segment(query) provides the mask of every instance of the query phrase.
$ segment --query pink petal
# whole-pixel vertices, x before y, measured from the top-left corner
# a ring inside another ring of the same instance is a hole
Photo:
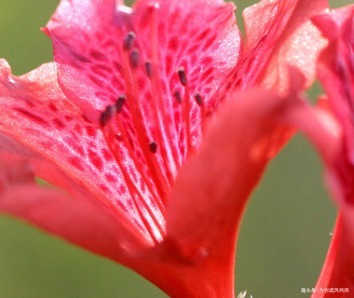
[[[1,91],[0,96],[1,111],[0,124],[0,152],[8,154],[15,154],[30,158],[38,176],[67,190],[72,194],[100,204],[114,211],[122,223],[129,223],[144,240],[150,243],[154,239],[161,239],[161,232],[164,228],[164,219],[161,206],[154,196],[146,189],[145,180],[133,165],[127,164],[124,168],[118,164],[106,144],[102,131],[83,117],[80,110],[67,100],[58,85],[56,79],[54,66],[50,63],[26,75],[18,78],[11,76],[9,66],[2,60],[0,76]],[[136,193],[131,193],[131,186],[123,177],[130,174],[138,189]]]
[[[60,2],[59,6],[44,31],[52,38],[55,56],[55,60],[59,63],[59,71],[67,75],[61,76],[60,80],[64,93],[71,99],[77,102],[82,109],[90,116],[93,110],[103,110],[111,101],[110,99],[100,95],[94,95],[102,89],[97,85],[107,86],[111,80],[120,80],[118,69],[111,70],[112,65],[106,61],[113,63],[112,59],[117,59],[112,52],[115,52],[111,43],[115,43],[115,39],[123,39],[123,34],[119,34],[119,30],[115,30],[115,0],[102,1],[98,0],[71,1],[65,0]],[[105,43],[106,53],[102,53],[97,47]],[[112,83],[115,90],[120,88],[121,82]],[[96,73],[104,73],[103,77],[97,76]],[[113,34],[118,36],[114,36],[114,40],[110,40]]]
[[[63,0],[45,30],[52,37],[55,54],[55,60],[59,66],[59,77],[65,93],[80,106],[88,117],[94,119],[93,111],[101,112],[108,105],[114,102],[120,93],[126,93],[128,77],[125,76],[124,62],[126,54],[123,50],[124,39],[131,30],[136,33],[136,40],[130,46],[139,49],[142,63],[148,60],[154,62],[153,56],[157,54],[158,69],[160,73],[162,87],[168,90],[168,101],[173,99],[172,93],[179,85],[177,73],[178,68],[182,66],[186,68],[192,92],[199,91],[203,97],[212,95],[223,75],[233,67],[237,61],[239,42],[239,33],[235,24],[232,4],[223,4],[223,1],[209,1],[207,6],[201,1],[139,1],[131,14],[123,13],[127,9],[122,6],[114,7],[114,1],[73,1]],[[158,28],[159,44],[152,44],[151,35]],[[149,85],[149,79],[139,74],[137,79],[145,81],[138,84]],[[149,93],[145,100],[151,96],[147,86],[141,86],[142,91]],[[172,78],[174,82],[166,82]],[[153,20],[152,16],[156,19],[156,24]],[[96,113],[96,120],[100,114]]]
[[[27,163],[22,160],[21,162],[12,160],[11,164],[7,159],[6,163],[0,163],[0,211],[23,219],[33,224],[50,233],[61,237],[75,244],[94,252],[112,259],[120,261],[128,255],[128,250],[142,245],[136,242],[136,238],[130,237],[132,232],[124,229],[121,224],[117,224],[117,219],[108,211],[98,205],[91,204],[86,201],[75,199],[69,195],[53,188],[42,188],[36,185],[31,168]]]
[[[287,90],[289,79],[287,75],[287,69],[288,65],[298,68],[306,78],[306,85],[308,86],[314,81],[316,61],[319,51],[326,45],[318,30],[310,21],[313,16],[324,12],[328,5],[326,0],[317,0],[313,1],[301,0],[282,1],[264,0],[246,9],[243,14],[245,21],[246,41],[243,60],[240,65],[240,70],[236,78],[238,85],[244,86],[259,82],[264,86],[271,89],[275,88],[281,92],[286,92]]]
[[[123,127],[139,164],[148,164],[149,170],[158,169],[154,176],[165,185],[157,188],[169,190],[171,182],[188,155],[200,142],[205,115],[210,112],[219,98],[213,96],[220,83],[237,63],[240,45],[240,36],[235,23],[234,6],[220,1],[208,1],[207,5],[201,1],[139,1],[128,14],[126,7],[120,6],[116,9],[111,2],[91,1],[89,6],[86,2],[63,0],[48,25],[46,30],[53,40],[55,59],[58,66],[60,84],[65,94],[82,109],[86,117],[97,123],[99,117],[106,107],[115,103],[121,94],[125,94],[127,99],[121,114],[114,125],[113,133],[120,134],[119,127]],[[154,157],[150,159],[149,144],[158,149]],[[186,82],[182,83],[177,70],[181,70]]]

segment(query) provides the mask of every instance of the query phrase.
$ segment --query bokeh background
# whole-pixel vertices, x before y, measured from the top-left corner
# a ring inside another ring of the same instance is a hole
[[[327,250],[336,215],[336,211],[322,184],[322,169],[319,159],[308,143],[300,136],[295,136],[289,144],[272,163],[258,188],[255,192],[249,205],[242,225],[237,254],[237,292],[245,290],[255,298],[310,297],[300,292],[302,288],[310,288],[314,286]],[[0,298],[73,298],[162,297],[166,297],[159,289],[128,269],[75,247],[35,229],[17,220],[1,215],[0,220]],[[0,57],[7,59],[11,63],[14,74],[22,74],[53,58],[50,41],[38,28],[44,26],[60,0],[0,0]],[[245,7],[257,1],[235,1],[238,7],[238,21],[242,24],[241,11]],[[333,0],[332,7],[348,4],[353,0]]]

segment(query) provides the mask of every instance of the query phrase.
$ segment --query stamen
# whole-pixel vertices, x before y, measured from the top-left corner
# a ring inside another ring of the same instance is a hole
[[[105,110],[101,113],[99,120],[101,127],[103,127],[107,125],[107,124],[110,120],[114,114],[115,112],[115,107],[110,105],[111,106],[107,106]]]
[[[122,111],[124,104],[126,100],[126,96],[125,95],[121,95],[117,98],[119,99],[115,102],[115,108],[117,113],[120,113]]]
[[[187,85],[187,78],[185,70],[183,67],[181,67],[178,69],[178,73],[179,79],[182,85],[185,86]]]
[[[205,106],[204,101],[201,95],[197,92],[194,95],[195,100],[197,104],[200,108],[200,118],[201,128],[202,134],[205,130],[205,119],[206,115],[205,110]]]
[[[157,157],[151,154],[157,151],[157,143],[160,143],[159,139],[154,142],[149,143],[148,132],[144,124],[144,118],[140,106],[137,79],[137,73],[141,65],[141,52],[138,51],[138,45],[136,45],[135,34],[129,33],[125,38],[122,49],[123,74],[126,85],[126,95],[120,95],[116,101],[102,113],[100,123],[106,126],[102,129],[104,133],[106,141],[116,161],[122,172],[123,177],[131,194],[132,199],[142,224],[144,231],[156,243],[160,242],[164,237],[165,232],[164,225],[165,201],[169,192],[169,185],[165,182],[165,178],[159,170]],[[131,137],[126,130],[123,120],[120,114],[127,105],[135,131],[138,145],[146,162],[145,166],[137,157],[134,147],[136,144],[132,142]],[[145,197],[143,191],[131,176],[125,164],[125,153],[141,175],[143,182],[156,204],[153,208]],[[113,115],[115,121],[110,121]],[[147,173],[150,172],[151,176]]]
[[[166,178],[163,174],[156,158],[151,156],[149,149],[146,145],[146,141],[148,138],[148,134],[144,122],[144,118],[141,107],[140,108],[138,85],[136,75],[137,67],[140,62],[140,56],[138,50],[136,49],[122,56],[127,59],[123,59],[123,66],[129,66],[127,67],[123,67],[125,80],[127,88],[127,97],[129,101],[129,107],[132,116],[132,120],[136,133],[137,140],[141,148],[147,166],[151,173],[151,175],[159,195],[159,197],[164,203],[169,192],[169,185],[166,180]]]
[[[117,127],[113,130],[115,131],[119,131],[119,135],[115,135],[118,141],[122,141],[123,146],[128,150],[129,154],[129,155],[132,159],[137,171],[142,173],[144,172],[139,161],[138,161],[134,148],[134,146],[130,140],[124,125],[120,118],[118,114],[115,118],[116,122],[115,123]],[[146,178],[145,182],[148,188],[155,199],[161,212],[164,213],[165,208],[160,197],[159,196],[156,192],[154,187],[148,178],[147,180]],[[121,95],[122,99],[126,95]]]
[[[154,118],[156,119],[156,133],[154,136],[155,141],[159,144],[159,155],[161,158],[157,163],[158,168],[164,178],[163,184],[165,184],[164,188],[169,194],[171,185],[174,179],[174,174],[179,163],[176,159],[178,158],[178,149],[171,132],[171,127],[167,127],[163,124],[168,122],[168,111],[173,108],[172,104],[164,100],[162,77],[160,74],[159,49],[159,40],[160,38],[158,30],[159,25],[159,14],[157,13],[159,9],[159,3],[155,3],[150,6],[148,10],[150,25],[150,45],[151,51],[149,54],[145,67],[146,74],[149,79],[151,94],[156,98],[152,102],[152,110],[154,114]],[[158,164],[162,161],[162,165]]]
[[[198,106],[201,106],[199,107],[203,106],[204,102],[203,103],[203,98],[201,96],[197,91],[194,95],[195,100]]]
[[[136,38],[136,36],[134,32],[129,32],[125,37],[123,43],[123,48],[126,52],[127,51],[131,50],[134,44],[134,42]]]
[[[164,228],[150,207],[145,201],[143,195],[137,187],[126,170],[126,167],[123,163],[123,159],[119,149],[116,142],[111,138],[118,136],[114,133],[115,129],[112,128],[112,123],[111,121],[103,131],[108,146],[122,172],[123,178],[125,181],[136,209],[142,222],[151,238],[157,245],[163,237],[165,233]],[[159,234],[158,235],[154,232],[150,222],[143,213],[141,209],[140,205],[143,205],[145,210],[147,211],[155,226]],[[128,142],[126,134],[122,139],[126,147]],[[164,206],[159,204],[159,200],[155,201],[160,205],[159,208],[162,213],[164,213]],[[119,121],[116,123],[121,127],[122,123]],[[126,149],[130,150],[129,145]],[[137,161],[133,158],[135,163]],[[124,133],[124,130],[121,131]],[[139,202],[136,200],[139,199]],[[130,156],[134,157],[134,155]]]
[[[151,153],[156,153],[157,151],[157,143],[153,141],[153,143],[152,141],[149,145],[149,148]]]
[[[182,103],[182,96],[180,91],[178,90],[176,90],[173,94],[174,97],[178,104],[179,102],[179,104]]]
[[[153,72],[152,65],[150,61],[148,61],[145,63],[145,67],[146,75],[149,76],[147,77],[151,79],[153,74]]]
[[[138,50],[135,49],[131,51],[129,56],[129,60],[130,66],[133,68],[131,69],[135,69],[139,66],[140,60],[140,55]]]
[[[182,105],[182,114],[184,119],[185,127],[185,132],[186,144],[187,152],[189,152],[192,147],[192,140],[191,133],[190,120],[191,114],[190,116],[191,111],[190,92],[190,87],[188,83],[187,75],[184,67],[180,67],[177,71],[181,84],[185,87],[184,90],[184,95]]]

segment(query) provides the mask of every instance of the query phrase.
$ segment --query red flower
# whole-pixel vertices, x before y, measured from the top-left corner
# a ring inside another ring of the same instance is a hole
[[[131,10],[114,0],[63,0],[45,30],[53,41],[55,64],[47,64],[21,77],[13,77],[6,62],[1,61],[0,82],[0,161],[3,165],[0,188],[0,210],[18,216],[74,243],[127,266],[140,273],[172,296],[191,297],[231,297],[233,293],[234,252],[238,227],[245,204],[269,160],[288,138],[289,129],[272,121],[288,102],[280,95],[258,88],[242,93],[234,93],[235,86],[263,85],[289,97],[304,86],[301,80],[294,68],[301,70],[309,82],[313,79],[314,57],[323,43],[308,18],[324,9],[325,1],[315,1],[307,8],[304,1],[263,1],[246,12],[247,38],[243,51],[233,13],[234,7],[219,0],[201,1],[138,1]],[[40,187],[34,183],[35,175],[64,190]],[[294,41],[301,50],[303,46],[308,50],[294,53]],[[218,112],[214,113],[221,101],[227,101]],[[312,48],[305,42],[314,36]]]
[[[288,118],[306,133],[318,148],[325,162],[326,168],[326,182],[340,211],[327,257],[320,276],[316,286],[317,290],[311,297],[326,297],[332,295],[331,291],[325,291],[320,289],[337,289],[345,296],[354,291],[354,227],[353,216],[354,190],[353,186],[354,168],[354,144],[353,140],[354,132],[353,120],[354,112],[353,108],[354,98],[354,6],[348,6],[317,17],[313,20],[329,41],[329,45],[320,56],[318,67],[318,76],[324,87],[326,95],[320,102],[319,107],[313,108],[301,103],[298,108],[289,112]]]

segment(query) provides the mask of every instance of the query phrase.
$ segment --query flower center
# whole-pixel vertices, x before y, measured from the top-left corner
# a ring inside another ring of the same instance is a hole
[[[191,126],[199,125],[202,130],[205,116],[204,100],[198,92],[191,96],[186,66],[184,64],[175,70],[180,82],[171,95],[165,86],[161,69],[156,20],[156,7],[152,7],[149,11],[150,15],[150,52],[139,44],[138,35],[132,31],[128,32],[122,42],[121,53],[123,78],[125,83],[125,94],[120,94],[115,102],[107,107],[101,114],[99,122],[110,150],[120,168],[134,205],[134,209],[138,210],[139,214],[142,232],[154,243],[160,243],[165,236],[165,209],[177,171],[182,166],[186,159],[196,148]],[[166,108],[166,100],[170,100],[175,99],[175,103],[168,103],[177,107],[174,112],[182,116],[176,122]],[[195,118],[201,123],[192,122],[192,105],[197,105],[200,116]],[[174,135],[168,125],[182,126],[179,136]],[[140,44],[145,44],[142,39]]]

